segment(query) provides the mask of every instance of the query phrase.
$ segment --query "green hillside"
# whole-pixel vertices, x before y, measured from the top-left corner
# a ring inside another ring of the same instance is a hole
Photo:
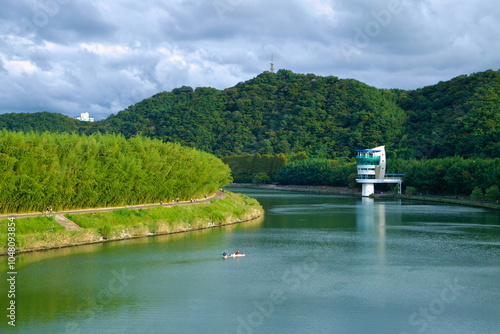
[[[6,129],[12,131],[31,132],[29,131],[42,132],[70,132],[83,131],[85,124],[80,121],[58,113],[42,112],[36,113],[20,113],[0,114],[0,128]]]
[[[403,158],[440,158],[457,155],[469,158],[484,158],[500,156],[500,72],[491,70],[464,76],[412,91],[376,89],[353,79],[342,79],[332,76],[324,77],[311,74],[297,74],[287,70],[280,70],[276,73],[265,72],[252,79],[227,89],[181,87],[170,92],[159,93],[99,122],[86,124],[67,124],[67,131],[119,133],[128,138],[138,134],[192,147],[221,156],[248,154],[289,154],[305,152],[310,156],[324,158],[351,157],[355,149],[386,145],[390,154]],[[50,120],[43,120],[30,129],[37,131],[51,130]],[[14,129],[8,117],[22,117],[3,115],[0,119],[0,127]]]
[[[313,156],[335,157],[351,155],[354,147],[368,147],[384,143],[396,143],[402,135],[406,118],[405,112],[397,106],[398,94],[387,90],[379,90],[354,80],[341,80],[335,77],[296,74],[285,70],[280,70],[276,74],[265,72],[253,79],[222,91],[208,88],[198,88],[192,92],[187,89],[180,89],[155,95],[109,118],[104,122],[106,131],[119,132],[129,136],[136,133],[193,146],[221,156],[227,155],[251,153],[270,154],[299,152],[304,151]]]
[[[448,156],[459,155],[465,157],[500,157],[500,71],[489,71],[478,73],[469,76],[463,75],[446,82],[441,82],[436,85],[412,91],[400,92],[398,105],[405,110],[408,119],[405,128],[405,134],[399,144],[399,148],[411,151],[410,156],[440,158]]]

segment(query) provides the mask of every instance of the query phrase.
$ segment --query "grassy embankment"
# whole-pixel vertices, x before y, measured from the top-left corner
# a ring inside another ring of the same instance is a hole
[[[51,217],[40,216],[36,217],[15,219],[16,231],[16,252],[22,252],[79,245],[83,244],[147,236],[182,232],[241,222],[257,218],[263,214],[263,209],[256,200],[243,195],[226,192],[227,197],[207,203],[200,203],[195,205],[161,206],[148,209],[119,209],[114,211],[79,214],[69,214],[65,216],[84,229],[76,231],[67,231]],[[5,254],[7,250],[7,228],[9,221],[5,219],[0,221],[0,254]]]

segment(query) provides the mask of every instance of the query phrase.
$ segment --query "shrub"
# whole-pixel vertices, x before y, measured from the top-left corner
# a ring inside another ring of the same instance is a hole
[[[479,187],[475,187],[470,196],[472,200],[477,200],[484,199],[484,195],[483,190]]]
[[[269,182],[270,182],[270,177],[264,172],[260,172],[262,173],[255,174],[252,180],[252,183],[257,184],[265,184]]]
[[[405,190],[405,194],[412,195],[416,193],[417,191],[417,189],[415,187],[407,186]]]
[[[500,200],[500,191],[498,186],[497,185],[493,185],[486,190],[485,195],[489,200]]]
[[[111,226],[107,224],[104,224],[99,231],[99,232],[105,240],[106,239],[110,238],[112,236],[112,232],[113,230]]]

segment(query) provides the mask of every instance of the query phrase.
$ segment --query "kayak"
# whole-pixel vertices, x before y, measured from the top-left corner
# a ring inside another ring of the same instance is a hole
[[[233,254],[229,254],[225,256],[223,256],[223,259],[225,259],[229,257],[243,257],[246,255],[244,254],[239,254],[231,253]]]

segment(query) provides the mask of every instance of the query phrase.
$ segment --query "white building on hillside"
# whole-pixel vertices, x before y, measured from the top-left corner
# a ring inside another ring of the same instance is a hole
[[[92,122],[94,122],[94,118],[91,118],[88,112],[84,112],[86,113],[81,113],[79,117],[77,117],[75,118],[81,121]]]
[[[381,146],[371,149],[366,149],[356,150],[357,154],[356,158],[357,166],[357,182],[362,184],[362,196],[369,196],[374,194],[375,184],[386,183],[392,183],[399,184],[399,193],[401,193],[402,181],[401,175],[386,175],[386,161],[385,146]]]

